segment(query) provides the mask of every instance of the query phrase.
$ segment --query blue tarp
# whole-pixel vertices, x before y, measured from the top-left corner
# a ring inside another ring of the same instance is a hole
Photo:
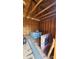
[[[31,36],[33,39],[37,39],[41,37],[41,32],[31,32]]]
[[[35,45],[32,41],[32,39],[28,39],[28,42],[32,50],[33,54],[35,58],[36,59],[43,59],[38,50],[35,46]]]

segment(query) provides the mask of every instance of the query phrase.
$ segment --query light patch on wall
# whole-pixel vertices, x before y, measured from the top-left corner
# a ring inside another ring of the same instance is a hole
[[[23,28],[23,35],[29,35],[29,34],[31,31],[30,27],[28,26],[24,27]]]

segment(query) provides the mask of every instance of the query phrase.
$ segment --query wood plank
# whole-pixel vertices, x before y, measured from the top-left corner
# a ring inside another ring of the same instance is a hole
[[[51,4],[45,8],[41,11],[37,13],[34,17],[38,17],[37,16],[45,11],[50,8],[56,4],[56,2],[55,2]]]
[[[40,21],[39,19],[34,18],[27,16],[26,18],[31,20]]]
[[[46,33],[50,33],[48,32],[52,33],[52,36],[56,36],[54,35],[55,29],[55,24],[54,23],[55,19],[54,18],[56,17],[51,17],[53,18],[50,18],[46,20],[40,21],[40,29],[43,33],[44,35],[44,31]],[[44,25],[45,25],[45,26],[44,27]]]
[[[54,51],[54,59],[56,59],[56,40],[55,38],[55,42]]]
[[[38,17],[39,18],[45,17],[46,16],[55,12],[57,10],[52,10],[54,11],[51,11],[47,13],[42,16]]]
[[[25,16],[27,16],[29,13],[32,0],[25,0],[26,4],[25,9],[25,14],[26,12]]]
[[[39,22],[38,21],[30,20],[24,20],[24,24],[25,23],[23,27],[23,31],[24,35],[28,35],[29,33],[34,31],[39,30]]]
[[[57,14],[52,14],[48,16],[41,19],[42,20],[43,20],[50,17],[55,16]]]
[[[34,12],[39,5],[43,2],[43,0],[39,0],[39,1],[34,7],[31,11],[30,14]]]
[[[26,2],[24,1],[23,2],[23,3],[26,7]]]
[[[48,58],[49,58],[55,46],[55,39],[53,39],[52,45],[48,53]]]

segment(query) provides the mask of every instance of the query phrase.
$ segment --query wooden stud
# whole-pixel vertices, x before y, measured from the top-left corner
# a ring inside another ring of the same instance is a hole
[[[54,59],[56,59],[56,43],[55,41],[54,53]]]
[[[50,49],[48,53],[48,58],[49,58],[55,46],[55,40],[54,38]]]

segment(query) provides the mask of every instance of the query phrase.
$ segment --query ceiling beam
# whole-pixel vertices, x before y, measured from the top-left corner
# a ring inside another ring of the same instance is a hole
[[[26,3],[27,2],[23,1],[23,4],[26,5]]]
[[[36,17],[42,13],[50,8],[56,4],[56,2],[55,2],[51,4],[45,8],[41,11],[37,13],[34,17]]]
[[[39,1],[34,7],[31,11],[30,14],[33,13],[40,4],[41,2],[42,4],[43,0],[39,0]]]
[[[55,16],[57,14],[52,14],[48,16],[41,19],[43,20],[50,17]]]
[[[37,21],[41,21],[39,19],[33,18],[28,16],[25,18]]]
[[[34,0],[31,0],[35,3],[38,3]]]
[[[26,11],[25,10],[26,16],[29,14],[30,8],[32,1],[31,0],[27,0],[29,1],[25,1],[27,2],[26,5],[25,9]]]
[[[55,12],[56,12],[56,10],[52,10],[54,11],[51,11],[47,13],[42,16],[41,16],[37,18],[41,18],[51,14]]]

